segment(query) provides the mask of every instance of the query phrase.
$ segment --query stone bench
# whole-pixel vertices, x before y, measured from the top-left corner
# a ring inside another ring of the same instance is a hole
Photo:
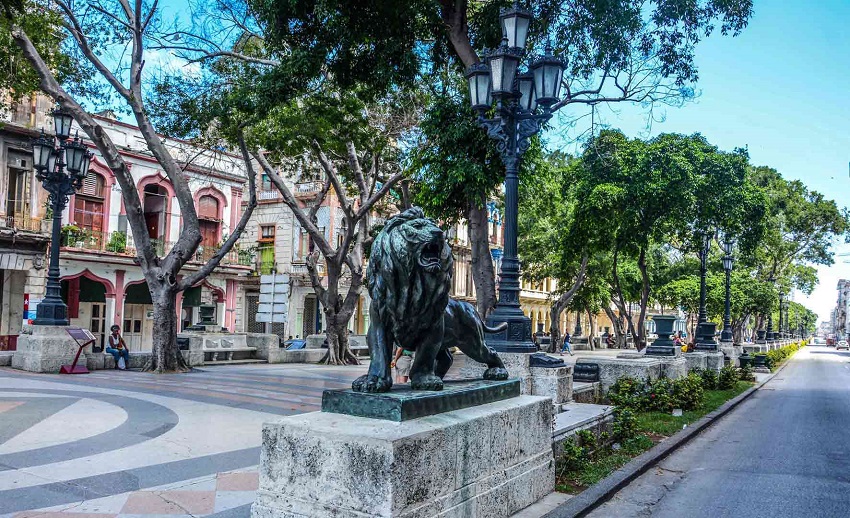
[[[256,353],[257,347],[236,345],[233,340],[228,340],[223,338],[219,340],[204,340],[203,349],[202,349],[204,353],[211,353],[211,361],[213,362],[218,361],[219,353],[224,353],[226,362],[233,359],[233,353],[238,352],[245,352]]]

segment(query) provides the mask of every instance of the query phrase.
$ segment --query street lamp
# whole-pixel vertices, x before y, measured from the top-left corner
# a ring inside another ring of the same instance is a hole
[[[515,1],[512,8],[501,10],[500,20],[504,37],[499,47],[488,55],[487,64],[477,63],[467,69],[465,75],[468,81],[471,107],[478,113],[478,124],[498,143],[497,147],[506,169],[505,186],[505,239],[499,286],[499,300],[494,310],[487,318],[488,326],[494,327],[507,322],[506,330],[489,336],[487,343],[499,352],[536,353],[536,348],[531,339],[531,320],[522,313],[519,301],[520,283],[520,267],[517,251],[518,171],[521,158],[529,146],[529,139],[540,131],[544,123],[552,117],[552,108],[560,99],[561,82],[566,65],[563,60],[553,55],[551,47],[547,46],[545,54],[531,61],[528,72],[517,74],[521,60],[526,55],[525,47],[532,16],[530,12],[519,7]],[[485,117],[495,102],[494,118]]]
[[[780,291],[779,294],[779,335],[780,339],[785,339],[785,321],[784,317],[785,305],[785,296],[784,292]]]
[[[733,335],[731,325],[731,274],[733,266],[733,258],[732,254],[734,245],[734,240],[727,236],[722,245],[725,254],[722,261],[725,272],[725,306],[723,328],[720,338],[722,342],[733,342]]]
[[[707,262],[713,232],[704,231],[700,236],[702,242],[699,250],[700,266],[700,295],[698,317],[698,321],[695,340],[695,350],[716,351],[717,347],[714,336],[716,329],[716,324],[707,321],[706,298],[706,284]]]
[[[37,178],[49,194],[53,217],[50,251],[50,257],[45,297],[38,306],[34,325],[48,325],[67,326],[69,322],[67,316],[67,307],[61,298],[61,286],[59,278],[59,255],[62,213],[68,201],[68,197],[80,188],[87,173],[92,154],[88,152],[84,143],[77,137],[70,139],[70,132],[73,119],[69,113],[57,108],[52,113],[58,146],[53,138],[48,137],[43,130],[38,138],[32,141],[33,162]]]

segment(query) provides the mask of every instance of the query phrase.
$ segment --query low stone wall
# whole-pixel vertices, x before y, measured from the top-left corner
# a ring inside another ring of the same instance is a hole
[[[686,375],[688,371],[687,360],[680,355],[675,357],[646,356],[639,353],[624,353],[623,357],[614,358],[595,356],[577,358],[576,362],[595,364],[599,365],[599,378],[601,395],[604,396],[617,379],[626,376],[638,379],[656,379],[663,376],[673,379],[677,379]]]
[[[264,425],[259,488],[251,512],[252,518],[303,517],[423,518],[428,517],[455,518],[478,517],[507,518],[553,491],[555,478],[551,439],[553,417],[551,401],[542,397],[520,396],[505,400],[403,422],[395,422],[319,412],[285,417]]]
[[[555,368],[531,367],[530,362],[531,354],[521,353],[498,353],[502,360],[511,378],[516,378],[520,380],[521,394],[543,396],[551,398],[554,404],[558,405],[569,402],[572,397],[572,366],[557,367]],[[464,364],[460,371],[460,376],[466,378],[481,378],[487,366],[464,356]]]
[[[326,337],[326,334],[316,334],[312,335],[308,335],[306,339],[307,343],[306,347],[309,349],[317,349],[322,348]],[[361,335],[349,334],[349,345],[353,348],[361,348],[368,347],[365,335]]]
[[[686,361],[688,371],[695,369],[705,370],[706,369],[712,370],[719,372],[722,368],[724,364],[724,357],[723,352],[694,351],[682,354]]]
[[[99,353],[86,353],[84,358],[79,359],[81,364],[85,362],[86,367],[90,370],[102,370],[115,369],[116,365],[115,358],[110,354],[103,352]],[[143,369],[148,362],[152,353],[149,351],[131,351],[129,355],[129,369]],[[181,353],[186,361],[190,363],[190,352],[182,349]]]
[[[598,382],[576,382],[574,381],[572,385],[572,400],[577,403],[594,404],[598,402],[601,396],[600,391],[602,385]]]
[[[274,334],[258,333],[247,333],[246,342],[248,346],[256,348],[255,358],[265,360],[269,363],[280,363],[280,357],[282,350],[280,337]]]
[[[582,430],[590,430],[598,440],[605,434],[609,442],[613,431],[613,407],[592,404],[584,405],[574,403],[565,406],[565,412],[556,416],[552,439],[553,456],[557,459],[563,455],[564,443]],[[586,417],[579,417],[575,419],[570,416],[570,412],[587,413]],[[559,421],[566,421],[570,421],[568,426],[562,426]]]
[[[327,349],[302,349],[290,351],[286,350],[281,350],[278,355],[277,363],[316,363],[322,360],[327,353]]]
[[[12,360],[13,354],[14,356],[14,351],[0,351],[0,366],[11,366]]]

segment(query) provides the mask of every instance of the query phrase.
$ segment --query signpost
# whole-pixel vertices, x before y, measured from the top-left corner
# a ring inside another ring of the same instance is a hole
[[[256,316],[256,321],[266,323],[266,332],[270,332],[271,323],[286,323],[288,316],[288,303],[290,291],[290,278],[288,274],[283,274],[274,273],[260,276],[260,287],[259,304]]]
[[[71,337],[75,340],[79,347],[72,365],[62,365],[60,369],[60,374],[78,374],[89,373],[87,367],[83,366],[77,366],[80,355],[83,349],[97,340],[88,329],[69,327],[66,330]]]

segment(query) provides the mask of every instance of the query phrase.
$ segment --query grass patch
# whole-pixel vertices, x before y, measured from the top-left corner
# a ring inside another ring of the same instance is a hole
[[[690,425],[709,413],[717,409],[725,402],[742,393],[754,384],[749,382],[738,381],[732,389],[724,390],[706,390],[702,405],[697,410],[684,411],[682,416],[676,417],[669,413],[655,412],[641,412],[636,414],[638,430],[639,432],[657,434],[668,437],[683,429],[684,425]]]
[[[750,382],[738,381],[732,389],[724,390],[705,390],[703,402],[697,409],[683,412],[683,416],[675,417],[669,413],[653,411],[635,412],[637,435],[617,446],[607,445],[584,444],[580,446],[573,442],[568,442],[564,450],[564,458],[559,460],[556,470],[556,491],[571,494],[575,494],[600,481],[639,455],[650,449],[656,444],[682,430],[685,426],[693,423],[718,408],[725,402],[742,393],[754,385]]]

